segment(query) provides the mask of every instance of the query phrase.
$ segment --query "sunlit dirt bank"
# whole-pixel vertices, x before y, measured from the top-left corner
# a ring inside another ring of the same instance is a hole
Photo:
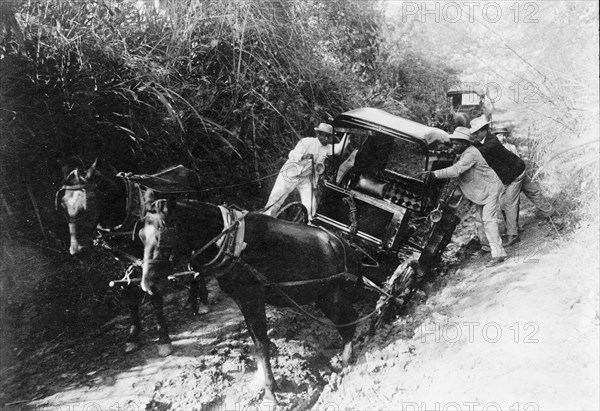
[[[356,365],[339,375],[332,376],[314,409],[364,409],[449,410],[484,409],[541,410],[556,409],[567,410],[600,409],[599,399],[598,224],[593,224],[583,228],[568,238],[552,240],[552,228],[536,225],[527,226],[520,247],[513,247],[510,261],[498,267],[484,268],[478,258],[471,259],[455,272],[448,284],[419,307],[413,316],[397,320],[365,347]],[[417,316],[413,338],[399,339],[393,337]]]

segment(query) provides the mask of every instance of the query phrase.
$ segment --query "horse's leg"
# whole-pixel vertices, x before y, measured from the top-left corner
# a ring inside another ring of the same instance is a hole
[[[190,283],[190,287],[187,302],[186,300],[185,308],[190,307],[192,315],[197,315],[198,311],[198,303],[199,287],[198,283],[196,279],[192,279]]]
[[[208,290],[206,286],[206,280],[204,276],[200,274],[190,282],[190,289],[187,301],[185,305],[190,307],[193,315],[200,315],[207,314],[210,310],[208,300]],[[200,300],[200,305],[198,304],[198,300]]]
[[[125,299],[130,311],[131,327],[130,325],[129,335],[126,341],[125,351],[128,353],[135,351],[140,347],[141,343],[139,335],[141,328],[141,320],[139,310],[141,298],[142,296],[137,286],[128,286],[125,291]]]
[[[155,312],[157,323],[157,331],[159,336],[158,347],[158,352],[160,356],[167,356],[171,354],[173,350],[170,339],[168,333],[168,327],[165,318],[163,308],[163,296],[162,292],[156,292],[151,296],[151,301]]]
[[[270,364],[269,340],[267,334],[267,326],[264,295],[260,292],[253,292],[249,289],[246,295],[254,297],[251,299],[245,298],[241,300],[236,299],[247,325],[250,334],[255,344],[257,364],[258,368],[257,372],[259,377],[261,373],[264,380],[264,390],[265,388],[264,400],[269,401],[276,402],[275,391],[277,389]]]
[[[338,288],[334,291],[333,295],[318,299],[317,305],[330,320],[335,324],[342,324],[354,321],[359,317],[351,302],[347,297],[342,290]],[[344,368],[348,366],[352,357],[353,349],[352,342],[357,325],[349,325],[351,326],[336,328],[341,336],[344,343],[344,347],[342,355],[342,363]]]
[[[201,274],[195,278],[194,282],[198,288],[198,297],[200,301],[200,305],[197,311],[199,315],[207,314],[210,310],[208,299],[208,291],[206,283],[206,277]]]

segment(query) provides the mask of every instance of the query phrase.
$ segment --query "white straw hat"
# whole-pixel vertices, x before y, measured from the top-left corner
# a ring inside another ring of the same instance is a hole
[[[319,126],[314,129],[316,131],[320,131],[329,134],[333,134],[333,128],[330,124],[324,123],[320,123]]]
[[[474,133],[490,123],[490,121],[483,115],[481,116],[476,118],[472,120],[471,119],[471,124],[470,133]]]
[[[465,127],[456,127],[452,135],[450,135],[450,139],[453,140],[460,140],[471,141],[471,134],[469,129]]]

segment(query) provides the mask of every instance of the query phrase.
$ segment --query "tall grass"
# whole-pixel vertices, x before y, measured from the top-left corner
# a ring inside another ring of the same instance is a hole
[[[530,66],[527,74],[531,77],[533,72],[537,75],[536,88],[532,104],[522,104],[521,111],[530,127],[529,133],[537,138],[533,159],[539,167],[538,173],[549,195],[553,197],[558,212],[556,217],[568,228],[576,228],[580,223],[598,219],[599,203],[598,195],[600,186],[599,182],[600,116],[598,101],[599,91],[599,65],[597,57],[598,33],[598,3],[575,3],[566,1],[543,6],[553,11],[542,14],[553,16],[553,20],[541,21],[537,31],[545,34],[551,47],[545,48],[539,53],[524,54]]]
[[[152,8],[150,3],[118,2],[76,2],[49,0],[25,3],[17,15],[25,39],[24,48],[7,38],[2,51],[2,176],[13,175],[37,184],[39,175],[58,181],[60,167],[55,163],[63,157],[76,156],[89,164],[96,156],[120,170],[145,172],[175,163],[182,163],[201,172],[208,187],[247,181],[269,171],[297,137],[306,134],[316,122],[326,120],[326,115],[314,107],[326,107],[334,113],[353,106],[351,93],[344,92],[344,82],[319,62],[299,24],[284,25],[269,15],[270,11],[253,2],[167,2],[162,9]],[[18,186],[13,180],[4,179],[5,188]],[[39,183],[47,186],[53,182],[47,180]],[[41,197],[51,198],[49,191]]]
[[[201,173],[208,188],[243,184],[274,172],[299,138],[312,133],[312,127],[347,109],[373,104],[411,117],[414,104],[402,102],[387,74],[398,70],[381,51],[380,10],[375,3],[366,8],[362,2],[208,1],[85,1],[39,0],[24,2],[15,16],[24,37],[21,44],[4,35],[0,63],[4,79],[2,93],[3,175],[14,174],[37,185],[46,209],[51,209],[53,182],[60,180],[58,161],[66,157],[76,157],[89,165],[96,157],[120,171],[147,172],[179,162]],[[254,192],[256,185],[242,186],[244,198],[256,197],[261,202],[267,194]],[[226,196],[238,193],[210,190],[210,194]],[[4,180],[3,186],[15,188],[12,180]]]

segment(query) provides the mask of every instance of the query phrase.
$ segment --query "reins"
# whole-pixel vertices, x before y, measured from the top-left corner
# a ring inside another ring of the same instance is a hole
[[[241,216],[233,221],[230,226],[223,229],[222,232],[217,235],[201,248],[188,257],[184,260],[184,264],[189,264],[197,257],[205,251],[211,246],[224,236],[227,235],[238,228],[240,224],[245,218],[248,215],[249,211],[244,211]],[[265,212],[275,205],[279,201],[277,201],[260,210],[259,212],[263,213]],[[220,247],[219,253],[223,252],[225,247]],[[215,258],[219,258],[218,254]]]
[[[351,322],[342,324],[335,324],[324,321],[308,312],[283,290],[279,287],[290,287],[323,283],[327,283],[338,279],[342,279],[356,283],[361,278],[363,285],[386,296],[385,304],[393,298],[398,304],[400,302],[396,298],[379,287],[367,278],[363,276],[359,277],[349,272],[347,266],[347,258],[346,249],[343,241],[328,230],[320,226],[319,228],[336,238],[341,244],[344,255],[344,271],[325,278],[308,280],[274,283],[270,282],[266,276],[240,258],[238,262],[254,275],[257,279],[265,285],[274,289],[306,316],[322,325],[337,328],[342,328],[358,324],[368,319],[379,312],[378,308],[372,311],[372,312]]]
[[[227,268],[214,275],[218,278],[221,278],[229,273],[234,266],[238,264],[245,268],[258,281],[266,287],[270,287],[281,295],[294,307],[310,319],[321,325],[336,328],[342,328],[352,326],[360,323],[372,317],[378,313],[377,309],[353,321],[342,324],[334,324],[330,322],[326,322],[310,313],[285,292],[281,287],[294,287],[329,283],[336,280],[344,280],[356,283],[361,279],[364,285],[386,296],[386,302],[395,298],[367,279],[362,277],[359,277],[349,272],[347,266],[347,253],[343,241],[338,237],[334,235],[341,244],[344,255],[344,271],[324,278],[276,283],[272,282],[261,272],[248,263],[239,255],[229,255],[233,258]],[[181,262],[188,265],[196,258],[224,236],[230,234],[237,229],[248,214],[246,211],[198,250]],[[220,255],[231,253],[226,249],[228,246],[224,240],[217,255],[213,261]],[[146,263],[156,263],[163,262],[163,260],[157,261],[151,260]],[[328,234],[333,235],[328,230],[324,229]],[[193,270],[188,273],[194,273]]]
[[[239,263],[258,279],[264,285],[272,288],[280,294],[304,315],[316,322],[322,325],[335,328],[343,328],[358,324],[368,319],[378,313],[377,308],[368,314],[348,323],[340,324],[335,324],[324,321],[310,313],[306,310],[284,291],[279,286],[286,283],[271,283],[266,276],[247,263],[243,259],[239,259]],[[326,281],[328,282],[343,276],[347,279],[348,274],[349,275],[359,278],[349,273],[339,273],[323,279],[313,280],[308,280],[313,283],[316,281],[322,282]],[[309,283],[301,281],[302,284],[293,284],[296,285],[305,285]],[[392,297],[388,297],[389,300]]]
[[[247,210],[241,217],[232,222],[230,226],[225,228],[216,236],[201,248],[188,257],[182,262],[185,264],[189,264],[198,256],[224,236],[230,233],[238,228],[241,222],[248,214]],[[223,247],[220,249],[222,250],[225,248]],[[222,244],[225,246],[225,243]]]

